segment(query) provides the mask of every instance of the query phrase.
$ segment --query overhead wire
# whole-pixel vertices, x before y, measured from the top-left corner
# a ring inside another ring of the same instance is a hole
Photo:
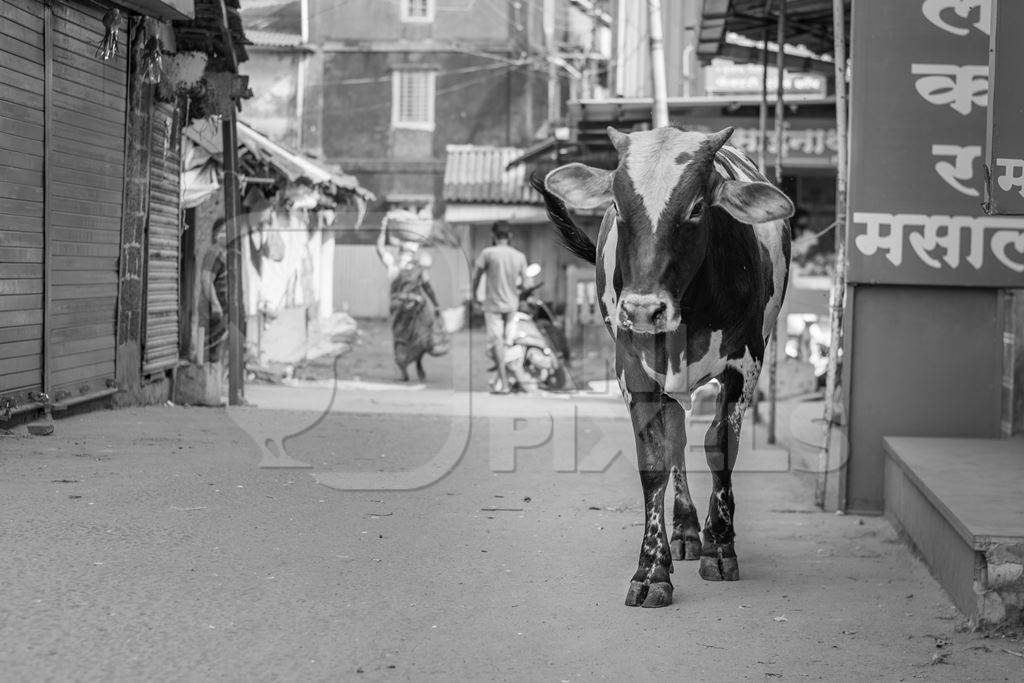
[[[445,88],[435,89],[435,101],[437,96],[451,93],[474,85],[493,80],[490,74],[485,76],[461,82]],[[369,111],[380,109],[390,108],[393,103],[389,100],[363,106],[352,108],[344,108],[343,111],[346,114]]]

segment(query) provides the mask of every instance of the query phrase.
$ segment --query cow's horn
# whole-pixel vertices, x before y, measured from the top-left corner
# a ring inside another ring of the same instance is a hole
[[[709,135],[707,143],[709,148],[716,151],[722,147],[729,139],[735,128],[730,126],[716,133]]]
[[[608,126],[606,130],[609,137],[614,147],[620,154],[625,152],[628,146],[629,138],[628,134],[622,132],[611,126]]]

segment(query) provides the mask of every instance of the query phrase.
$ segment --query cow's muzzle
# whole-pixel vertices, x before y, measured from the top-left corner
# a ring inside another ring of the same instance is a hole
[[[656,334],[674,330],[679,326],[679,320],[678,313],[673,303],[666,293],[659,293],[655,294],[630,292],[625,291],[620,299],[618,309],[618,319],[620,326],[637,333],[646,334]]]

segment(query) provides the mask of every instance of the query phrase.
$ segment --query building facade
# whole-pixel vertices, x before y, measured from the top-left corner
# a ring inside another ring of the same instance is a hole
[[[330,0],[256,0],[242,8],[252,58],[244,68],[256,93],[243,118],[273,139],[358,177],[362,185],[377,197],[367,208],[363,231],[337,229],[336,307],[366,317],[387,315],[386,283],[372,249],[382,217],[391,209],[404,208],[435,217],[435,271],[450,262],[451,273],[434,273],[444,284],[437,288],[443,306],[459,305],[469,296],[467,260],[480,241],[464,231],[486,231],[494,218],[446,223],[444,176],[450,146],[494,148],[527,148],[564,124],[566,100],[583,92],[593,92],[602,81],[591,58],[596,41],[593,2],[482,0],[468,3],[427,0],[385,0],[369,3],[337,3]],[[487,182],[482,168],[478,182]]]
[[[166,69],[179,50],[196,50],[193,39],[204,46],[197,78],[211,92],[226,51],[244,59],[240,37],[223,24],[224,6],[205,0],[134,0],[130,2],[3,0],[0,4],[0,140],[4,166],[0,186],[0,421],[42,409],[55,410],[110,397],[129,404],[165,398],[178,360],[180,170],[178,131],[187,115],[181,93],[167,88]],[[232,73],[221,80],[225,99],[232,102]]]
[[[447,144],[524,145],[545,134],[550,111],[548,69],[543,57],[545,20],[543,4],[498,0],[479,0],[467,6],[430,0],[391,0],[369,3],[337,3],[327,0],[267,3],[262,12],[246,9],[247,27],[255,43],[248,72],[261,92],[246,120],[273,138],[355,174],[379,199],[370,209],[371,216],[399,206],[411,206],[439,216]],[[565,82],[556,71],[554,79]]]

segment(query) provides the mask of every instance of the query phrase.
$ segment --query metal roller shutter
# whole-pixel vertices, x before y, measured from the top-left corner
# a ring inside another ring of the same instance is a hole
[[[151,130],[150,195],[147,243],[146,284],[146,324],[143,371],[148,373],[173,366],[178,360],[179,223],[180,219],[179,168],[180,162],[179,139],[174,133],[174,110],[171,105],[161,103],[155,107]]]
[[[44,268],[44,144],[45,66],[43,4],[32,0],[0,0],[0,402],[24,403],[28,393],[42,389]]]
[[[115,336],[118,283],[117,260],[119,253],[124,177],[127,70],[125,36],[122,30],[117,55],[106,62],[96,56],[96,48],[103,36],[102,10],[93,4],[57,2],[53,5],[53,58],[50,157],[52,175],[48,180],[51,198],[48,207],[49,298],[46,372],[51,395],[56,401],[97,391],[114,385]]]

